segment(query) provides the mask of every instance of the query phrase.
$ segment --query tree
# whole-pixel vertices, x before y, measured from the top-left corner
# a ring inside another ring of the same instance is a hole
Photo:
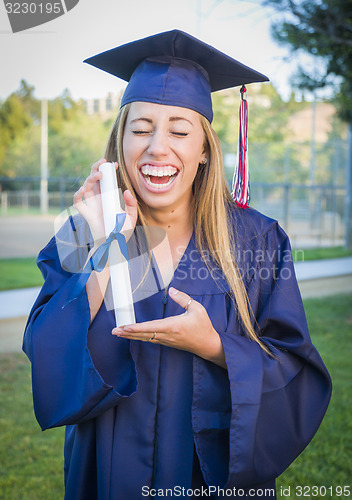
[[[300,66],[297,76],[297,85],[313,90],[320,87],[331,86],[335,87],[336,102],[340,117],[349,124],[349,141],[348,164],[346,172],[346,194],[345,209],[346,231],[346,248],[352,248],[352,4],[351,0],[262,0],[264,5],[270,5],[279,11],[281,19],[273,23],[272,27],[274,38],[290,46],[293,52],[303,52],[312,55],[314,59],[320,63],[319,68],[315,63],[309,67]]]
[[[5,100],[0,109],[0,162],[4,159],[8,149],[15,138],[21,136],[26,129],[30,126],[31,122],[30,116],[25,109],[21,100],[14,92]]]
[[[20,87],[15,93],[21,101],[25,110],[34,122],[38,122],[40,119],[41,111],[41,107],[40,100],[34,97],[35,87],[28,83],[26,80],[22,79],[20,83]]]
[[[8,96],[4,102],[0,103],[0,175],[13,175],[13,168],[6,170],[2,162],[4,161],[12,144],[22,138],[25,133],[32,125],[35,120],[39,123],[40,111],[40,102],[34,96],[34,87],[28,84],[25,80],[21,80],[19,89]]]
[[[50,176],[59,177],[85,177],[92,163],[103,155],[105,144],[112,121],[103,122],[100,117],[86,115],[84,103],[80,101],[74,101],[67,89],[61,95],[49,101],[48,119],[49,125],[49,166]],[[34,97],[35,88],[22,79],[18,90],[9,95],[6,100],[0,103],[0,175],[8,177],[25,176],[38,176],[40,172],[40,153],[41,101]]]
[[[59,96],[49,101],[48,121],[49,127],[49,132],[56,133],[60,133],[61,130],[64,124],[74,119],[80,111],[83,111],[84,109],[83,105],[74,101],[68,89],[65,89],[63,93]]]
[[[296,102],[293,98],[288,104],[284,101],[271,83],[247,85],[247,97],[249,110],[248,137],[251,180],[261,182],[278,182],[284,180],[284,161],[286,148],[285,141],[288,137],[287,125],[291,112],[301,108],[306,104]],[[213,126],[220,139],[225,159],[225,171],[229,181],[231,182],[235,163],[239,130],[239,118],[240,94],[239,89],[235,90],[231,89],[219,92],[213,94],[214,119]]]
[[[279,16],[272,24],[273,35],[276,40],[290,47],[293,52],[300,54],[304,53],[312,56],[317,64],[312,64],[312,59],[306,64],[299,65],[295,81],[296,86],[312,90],[328,86],[333,88],[340,117],[345,121],[352,124],[352,0],[262,0],[263,4],[274,8],[279,12]]]

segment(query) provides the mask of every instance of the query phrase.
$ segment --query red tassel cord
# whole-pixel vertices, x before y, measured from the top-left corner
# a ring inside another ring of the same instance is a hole
[[[237,162],[233,178],[232,187],[232,195],[237,206],[244,208],[248,206],[250,198],[249,185],[249,175],[247,151],[248,143],[247,128],[248,130],[248,106],[247,101],[244,97],[247,88],[243,85],[240,91],[241,93],[241,100],[239,116],[240,124],[237,158]]]

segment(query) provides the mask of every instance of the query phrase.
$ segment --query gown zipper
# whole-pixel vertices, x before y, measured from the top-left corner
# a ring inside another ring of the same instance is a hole
[[[160,372],[160,366],[159,364],[158,380],[157,384],[156,407],[155,429],[154,430],[155,439],[154,450],[154,458],[152,483],[152,487],[154,487],[155,473],[156,454],[157,452],[157,431],[158,409],[159,390]],[[166,307],[168,300],[168,293],[169,285],[165,288],[164,292],[163,299],[162,297],[163,311],[162,318],[166,317],[165,316],[165,313]],[[160,364],[161,362],[161,349],[160,351]]]
[[[168,301],[168,293],[169,285],[165,288],[164,293],[164,295],[162,300],[163,306],[163,318],[165,317],[165,313],[166,305]]]

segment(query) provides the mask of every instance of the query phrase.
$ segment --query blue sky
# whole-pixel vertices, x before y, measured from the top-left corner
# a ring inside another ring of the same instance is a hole
[[[77,6],[66,14],[48,23],[26,31],[13,34],[2,1],[0,5],[0,65],[1,69],[0,95],[2,99],[18,88],[20,80],[24,78],[36,88],[36,96],[50,98],[60,95],[65,88],[69,88],[74,98],[102,97],[109,91],[115,92],[124,86],[124,82],[82,63],[85,58],[118,45],[159,32],[177,28],[196,36],[244,63],[267,75],[284,98],[288,96],[290,75],[294,67],[284,60],[287,51],[276,44],[270,37],[270,19],[272,12],[259,6],[259,1],[225,0],[149,0],[145,3],[138,0],[80,0]]]

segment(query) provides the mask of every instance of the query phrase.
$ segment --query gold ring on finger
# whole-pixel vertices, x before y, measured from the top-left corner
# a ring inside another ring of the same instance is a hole
[[[183,308],[186,310],[187,310],[192,301],[192,299],[189,299],[189,300],[185,307]]]
[[[148,340],[151,341],[152,341],[156,338],[157,332],[154,332],[153,336]]]

